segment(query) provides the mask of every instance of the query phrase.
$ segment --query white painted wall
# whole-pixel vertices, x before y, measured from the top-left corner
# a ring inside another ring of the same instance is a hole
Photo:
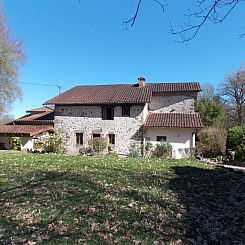
[[[21,151],[33,150],[33,141],[32,137],[23,137],[19,138],[21,139]]]
[[[195,143],[194,136],[195,129],[172,128],[171,128],[145,128],[145,137],[146,141],[150,141],[155,145],[160,143],[156,141],[156,137],[159,136],[166,136],[167,138],[167,142],[169,142],[172,146],[172,157],[179,159],[186,156],[183,149],[189,149],[195,147]]]
[[[42,139],[48,136],[49,134],[48,132],[44,132],[44,133],[36,135],[32,137],[20,137],[21,141],[21,151],[34,150],[34,140],[37,139]],[[4,143],[4,146],[8,149],[6,150],[11,150],[12,148],[12,137],[4,136],[0,136],[0,143]]]

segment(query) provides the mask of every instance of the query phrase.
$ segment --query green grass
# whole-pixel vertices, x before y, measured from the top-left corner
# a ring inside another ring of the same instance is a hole
[[[25,154],[20,153],[0,153],[0,244],[229,244],[230,238],[235,242],[245,241],[243,216],[245,184],[245,173],[218,168],[214,168],[194,161],[183,160],[143,159],[90,158],[74,156]]]

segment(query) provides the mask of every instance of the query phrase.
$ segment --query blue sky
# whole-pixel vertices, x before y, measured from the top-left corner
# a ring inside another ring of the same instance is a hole
[[[63,86],[63,91],[80,84],[134,83],[139,76],[144,76],[148,82],[165,82],[198,81],[203,85],[210,83],[218,87],[226,75],[238,69],[245,60],[245,37],[240,40],[239,35],[244,29],[244,16],[245,4],[240,4],[239,8],[222,24],[206,24],[195,39],[187,44],[176,43],[176,37],[168,33],[171,22],[177,27],[186,20],[184,14],[194,1],[164,0],[169,3],[164,14],[157,4],[150,0],[143,1],[142,7],[134,27],[126,31],[122,25],[122,21],[131,17],[137,4],[137,0],[108,0],[104,1],[96,0],[73,0],[3,0],[4,13],[13,34],[21,39],[27,58],[25,63],[20,70],[20,81],[28,83],[57,84]],[[16,118],[23,115],[27,109],[39,106],[45,101],[57,95],[59,90],[55,87],[50,87],[21,84],[23,92],[23,99],[14,103],[12,112]]]

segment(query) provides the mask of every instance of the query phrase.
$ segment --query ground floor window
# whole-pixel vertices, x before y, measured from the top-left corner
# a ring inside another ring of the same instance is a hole
[[[165,136],[156,136],[156,141],[165,141],[166,143],[167,137]]]
[[[95,133],[94,133],[93,136],[93,138],[98,138],[102,135]]]
[[[114,146],[115,142],[115,134],[108,134],[109,140],[109,144],[113,144]]]
[[[76,144],[79,145],[83,145],[83,133],[76,133]]]

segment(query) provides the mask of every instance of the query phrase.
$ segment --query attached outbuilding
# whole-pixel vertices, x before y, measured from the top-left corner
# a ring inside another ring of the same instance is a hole
[[[19,137],[21,142],[21,151],[29,151],[34,150],[34,143],[36,139],[41,139],[49,135],[54,132],[54,128],[53,124],[54,114],[53,108],[41,107],[43,108],[37,108],[28,110],[26,115],[18,119],[17,119],[10,123],[5,125],[0,125],[0,150],[11,150],[13,145],[13,137]]]
[[[150,113],[148,116],[144,126],[144,135],[145,141],[153,142],[153,145],[159,144],[161,140],[168,142],[172,145],[172,157],[179,159],[185,157],[189,157],[193,152],[195,148],[195,137],[196,133],[202,126],[201,118],[199,114],[195,113],[189,113],[191,114],[183,113]]]

